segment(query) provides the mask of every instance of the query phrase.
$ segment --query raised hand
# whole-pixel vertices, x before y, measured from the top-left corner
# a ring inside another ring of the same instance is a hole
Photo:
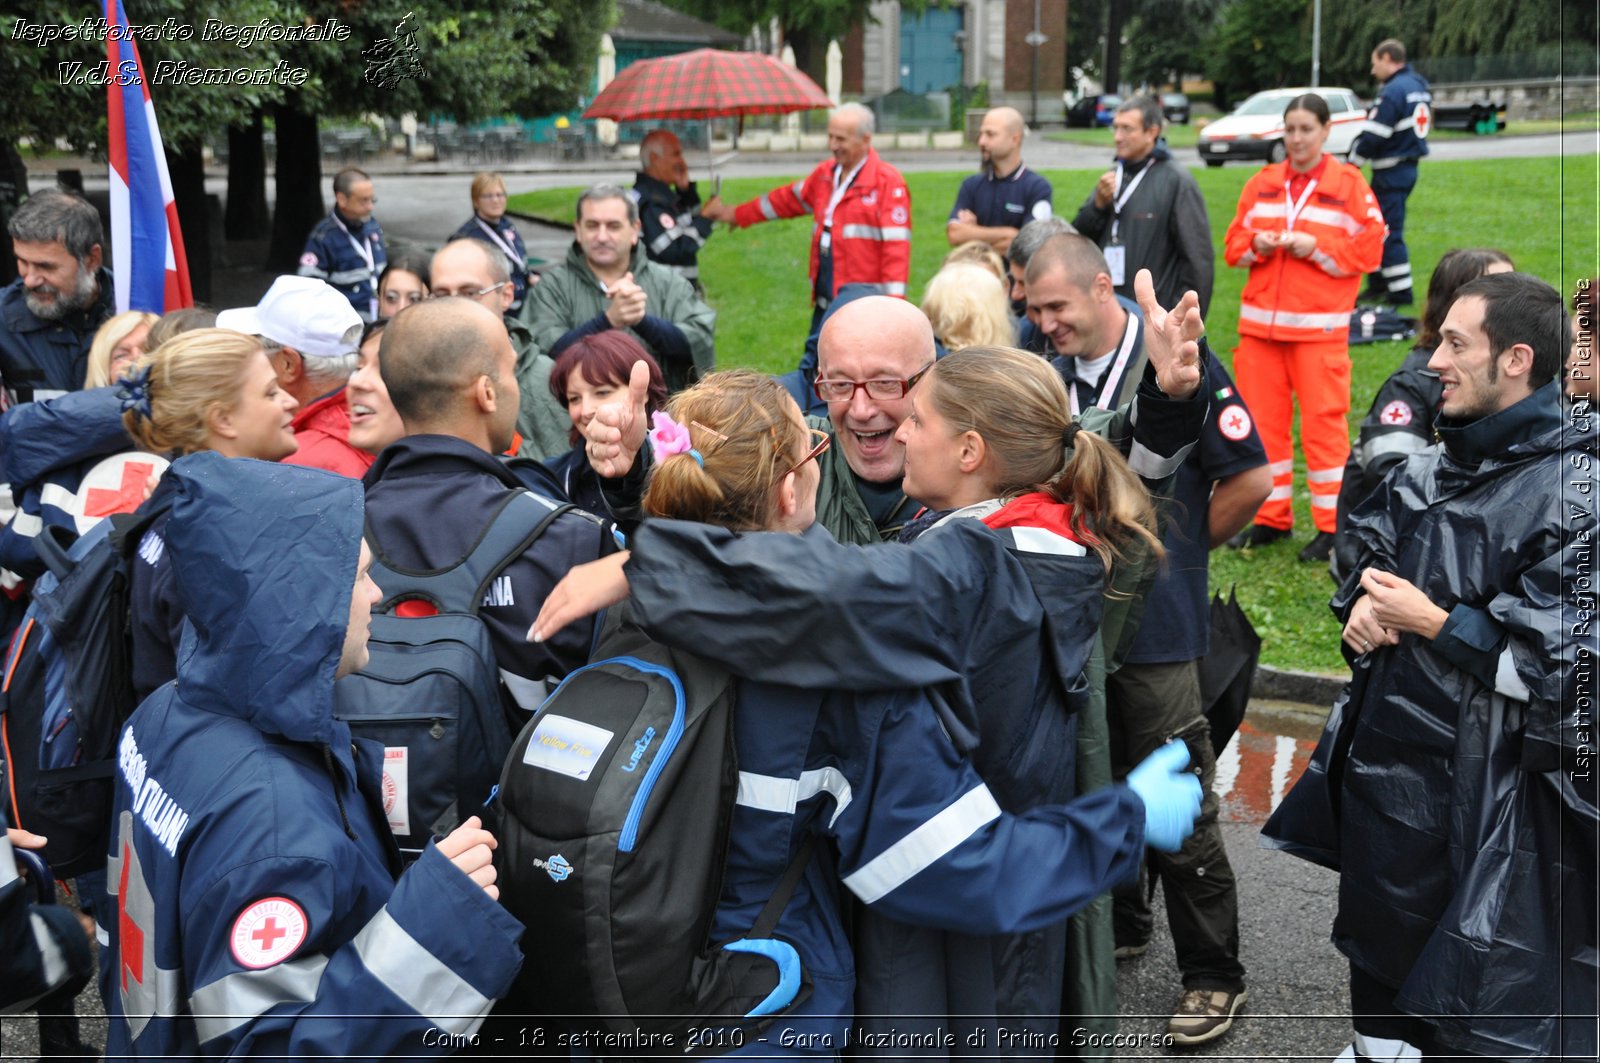
[[[1146,321],[1144,342],[1150,363],[1155,370],[1158,384],[1165,395],[1178,399],[1187,399],[1196,394],[1203,376],[1199,353],[1198,340],[1205,330],[1198,306],[1198,295],[1192,290],[1185,292],[1178,305],[1170,310],[1163,309],[1156,301],[1151,272],[1142,268],[1134,279],[1135,296]]]
[[[603,478],[619,478],[630,470],[645,439],[649,420],[647,406],[650,377],[648,364],[638,360],[631,368],[626,400],[604,404],[598,408],[584,430],[587,456],[592,468]]]

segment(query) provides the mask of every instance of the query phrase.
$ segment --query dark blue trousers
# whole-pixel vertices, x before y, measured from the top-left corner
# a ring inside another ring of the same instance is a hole
[[[1418,169],[1417,160],[1409,160],[1392,167],[1373,170],[1371,186],[1388,228],[1379,274],[1370,276],[1369,289],[1385,293],[1388,301],[1396,306],[1413,303],[1413,283],[1408,251],[1403,237],[1407,198],[1416,184]]]

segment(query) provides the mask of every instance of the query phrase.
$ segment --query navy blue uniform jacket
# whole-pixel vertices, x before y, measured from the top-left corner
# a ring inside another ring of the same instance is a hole
[[[348,629],[363,516],[360,484],[333,473],[200,453],[180,459],[167,474],[177,494],[166,535],[187,625],[175,683],[164,685],[135,711],[120,737],[114,804],[101,976],[110,1022],[106,1057],[376,1057],[434,1051],[427,1032],[470,1035],[519,969],[521,925],[432,846],[398,880],[399,856],[382,810],[380,745],[353,737],[332,715],[335,675]]]

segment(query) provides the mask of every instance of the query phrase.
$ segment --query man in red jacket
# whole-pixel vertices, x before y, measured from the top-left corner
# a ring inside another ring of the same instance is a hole
[[[881,160],[870,145],[875,123],[872,111],[859,103],[847,103],[832,111],[828,125],[830,159],[821,163],[807,178],[779,188],[736,207],[721,205],[705,215],[738,227],[805,214],[813,215],[810,268],[814,302],[813,333],[836,292],[847,283],[875,284],[884,294],[905,298],[910,269],[911,203],[904,179],[896,169]]]
[[[371,464],[374,456],[349,445],[350,419],[343,389],[359,361],[358,349],[364,325],[343,294],[320,279],[280,275],[255,307],[226,310],[218,315],[216,326],[258,336],[277,375],[279,386],[300,402],[292,424],[299,450],[285,459],[286,463],[320,468],[359,479]]]

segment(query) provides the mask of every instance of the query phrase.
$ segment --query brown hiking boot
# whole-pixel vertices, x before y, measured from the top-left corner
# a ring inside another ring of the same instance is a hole
[[[1247,1000],[1247,992],[1242,989],[1235,992],[1224,990],[1192,989],[1185,991],[1166,1030],[1176,1045],[1190,1046],[1208,1042],[1221,1037],[1230,1030],[1235,1016]]]

